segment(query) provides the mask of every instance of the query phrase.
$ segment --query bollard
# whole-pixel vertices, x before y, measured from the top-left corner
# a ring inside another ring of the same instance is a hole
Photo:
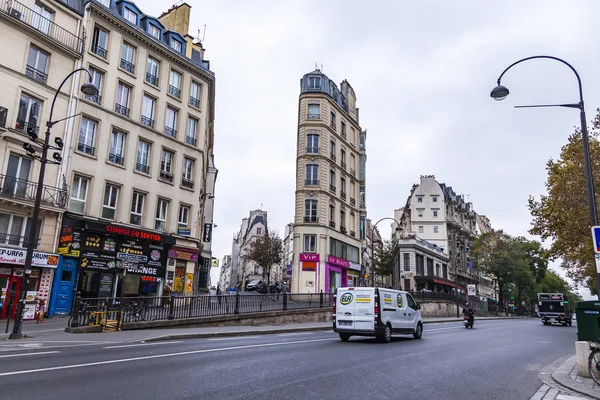
[[[283,309],[284,311],[287,310],[288,297],[287,292],[284,292],[283,295]]]
[[[235,305],[234,314],[239,314],[239,308],[240,296],[239,292],[236,292]]]
[[[171,294],[170,299],[170,303],[169,314],[168,318],[169,320],[173,320],[175,318],[174,315],[174,296],[175,295]]]
[[[323,308],[324,302],[324,294],[322,290],[320,292],[320,308]]]
[[[75,297],[74,304],[72,312],[72,316],[73,316],[70,327],[78,327],[79,325],[79,316],[81,304],[81,295],[80,291],[77,291]]]

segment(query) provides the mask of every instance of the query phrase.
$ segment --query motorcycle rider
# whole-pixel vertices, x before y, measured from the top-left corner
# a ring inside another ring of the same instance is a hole
[[[474,312],[472,308],[470,306],[467,310],[463,308],[463,314],[467,316],[468,316],[469,323],[472,325],[474,321]]]

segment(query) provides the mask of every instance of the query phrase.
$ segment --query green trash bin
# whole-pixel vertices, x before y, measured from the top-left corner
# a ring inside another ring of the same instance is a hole
[[[600,342],[600,301],[586,301],[577,303],[576,311],[578,332],[577,331],[578,340],[583,341]]]

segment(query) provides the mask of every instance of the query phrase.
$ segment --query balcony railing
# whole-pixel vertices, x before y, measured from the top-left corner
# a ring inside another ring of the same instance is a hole
[[[20,199],[34,202],[36,197],[37,187],[37,183],[0,174],[0,196],[16,199]],[[67,203],[67,190],[47,185],[43,185],[42,192],[42,203],[59,208],[65,208]]]
[[[135,69],[135,65],[132,63],[124,59],[121,59],[120,63],[120,67],[126,71],[132,74],[133,74]]]
[[[330,153],[330,158],[334,161],[336,161],[336,155],[334,153]]]
[[[355,169],[351,168],[350,169],[350,175],[354,177],[355,177],[356,173]]]
[[[329,188],[330,192],[331,192],[335,193],[336,191],[336,187],[334,185],[330,185],[330,190]]]
[[[188,179],[182,178],[181,185],[183,187],[190,188],[188,189],[193,189],[194,185],[194,183],[193,181]]]
[[[176,137],[177,131],[176,129],[166,126],[165,129],[165,134],[172,137]]]
[[[345,200],[346,200],[346,192],[343,192],[343,190],[340,194],[341,198]]]
[[[88,96],[90,95],[84,95],[84,98],[97,104],[101,104],[102,98],[102,96],[100,95]]]
[[[319,186],[319,180],[315,180],[307,179],[305,181],[305,185],[308,186]]]
[[[124,161],[124,157],[121,155],[114,154],[110,153],[109,156],[109,161],[114,163],[116,164],[123,165]]]
[[[148,126],[152,128],[154,128],[154,120],[148,117],[144,116],[142,116],[141,119],[141,123],[146,126]]]
[[[144,164],[136,163],[136,170],[142,172],[146,174],[149,174],[149,166]]]
[[[0,127],[2,128],[6,128],[6,125],[8,113],[8,109],[0,106]]]
[[[304,222],[307,223],[318,223],[319,221],[318,217],[314,216],[304,216]]]
[[[306,153],[309,154],[319,154],[320,152],[320,151],[319,147],[314,147],[315,146],[311,147],[307,147],[306,149]]]
[[[170,85],[169,86],[169,94],[170,94],[178,98],[180,97],[180,89],[174,86]]]
[[[23,4],[15,0],[5,1],[0,3],[0,11],[18,21],[36,30],[53,42],[59,45],[75,52],[79,54],[83,54],[83,48],[84,44],[82,38],[77,36],[46,18],[36,12]]]
[[[351,197],[350,200],[350,204],[351,206],[355,206],[356,202],[356,201],[355,199]]]
[[[38,70],[33,67],[27,64],[26,69],[26,76],[27,76],[39,82],[46,83],[47,79],[47,74],[42,71]]]
[[[335,228],[335,225],[336,227],[335,221],[329,221],[329,225],[331,228]]]
[[[350,231],[349,234],[351,237],[355,237],[356,235],[355,231]]]
[[[200,102],[200,100],[194,97],[190,96],[190,105],[196,108],[199,108]]]
[[[194,137],[190,136],[186,136],[186,144],[193,145],[191,146],[196,146],[197,144],[197,139]]]
[[[92,45],[91,49],[93,53],[103,58],[106,58],[107,56],[107,51],[105,48],[101,47],[96,44],[92,44]]]
[[[345,234],[347,231],[346,227],[344,226],[340,226],[340,232]]]
[[[129,117],[130,110],[126,107],[122,105],[118,104],[116,104],[115,107],[115,111],[118,113],[127,117]]]
[[[346,163],[342,161],[341,164],[342,169],[346,170]]]
[[[156,76],[149,73],[146,73],[146,82],[147,82],[155,86],[158,86],[159,78]]]
[[[86,154],[93,155],[95,154],[95,147],[87,145],[83,143],[78,143],[78,151],[82,152]]]
[[[29,128],[33,128],[33,129],[37,134],[39,131],[38,127],[31,124],[23,120],[17,119],[17,120],[15,124],[15,129],[27,132]]]
[[[173,181],[173,174],[169,172],[164,171],[160,171],[160,179],[172,183]]]
[[[309,112],[307,116],[309,120],[310,119],[320,119],[320,114],[318,113],[311,113]]]

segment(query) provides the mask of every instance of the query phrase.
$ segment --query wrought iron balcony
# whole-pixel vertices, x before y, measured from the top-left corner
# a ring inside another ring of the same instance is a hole
[[[341,191],[340,195],[342,199],[346,200],[347,196],[346,197],[346,192],[342,191]]]
[[[121,155],[114,154],[110,153],[109,156],[109,161],[114,163],[116,164],[123,165],[124,163],[124,157]]]
[[[347,231],[346,227],[344,226],[340,226],[340,232],[345,234]]]
[[[194,137],[190,136],[186,136],[186,144],[193,145],[191,146],[196,146],[197,142],[197,139]]]
[[[6,125],[8,113],[8,109],[0,106],[0,127],[2,128],[6,128]]]
[[[331,228],[335,228],[335,225],[336,227],[335,221],[329,221],[329,225]]]
[[[190,96],[190,105],[196,108],[199,108],[200,104],[200,100],[194,97]]]
[[[121,59],[120,63],[120,67],[126,71],[132,74],[133,74],[135,69],[135,65],[132,63],[124,59]]]
[[[307,223],[318,223],[319,221],[318,217],[314,216],[304,216],[304,222]]]
[[[336,187],[334,185],[330,185],[330,192],[336,193],[334,192],[336,192]]]
[[[0,12],[8,17],[13,19],[30,28],[34,29],[51,41],[76,53],[82,56],[84,47],[83,39],[75,35],[57,24],[37,13],[34,10],[15,0],[5,1],[0,3]]]
[[[130,110],[126,107],[122,105],[118,104],[116,104],[115,107],[115,111],[118,113],[127,117],[129,117]]]
[[[319,180],[310,179],[306,179],[305,181],[305,185],[308,186],[319,186]]]
[[[160,179],[172,183],[173,181],[173,174],[169,172],[160,170]]]
[[[351,206],[355,206],[356,202],[356,201],[355,199],[351,197],[350,200],[350,204]]]
[[[142,116],[141,119],[141,123],[146,126],[148,126],[152,128],[154,128],[154,120],[148,117],[144,116]]]
[[[29,128],[33,128],[35,132],[35,133],[39,133],[39,128],[23,120],[17,119],[16,123],[15,124],[15,128],[16,130],[20,130],[24,132],[27,132]]]
[[[169,94],[170,94],[178,98],[180,97],[180,89],[174,86],[170,85],[169,86]]]
[[[356,235],[355,231],[350,231],[349,234],[351,237],[355,237]]]
[[[95,154],[95,147],[86,145],[87,144],[82,143],[78,143],[78,151],[82,152],[86,154],[93,155]]]
[[[155,86],[158,86],[159,80],[159,78],[149,73],[146,73],[146,82],[147,82]]]
[[[320,119],[320,113],[310,113],[309,111],[307,118],[308,116],[308,119]]]
[[[149,174],[149,166],[144,164],[136,163],[136,170],[142,172],[146,174]]]
[[[42,71],[38,70],[33,67],[27,64],[26,69],[26,76],[35,80],[39,82],[46,83],[47,79],[47,74]]]
[[[181,186],[184,187],[191,189],[193,189],[194,185],[194,182],[191,180],[183,178],[181,182]]]
[[[165,129],[165,134],[172,137],[176,137],[177,131],[177,130],[171,127],[166,126]]]
[[[88,96],[90,95],[84,95],[84,98],[97,104],[101,104],[102,98],[102,96],[100,95]]]
[[[346,170],[346,163],[342,161],[341,164],[342,169]]]
[[[306,152],[308,154],[319,154],[320,150],[319,147],[307,147]]]
[[[354,177],[356,176],[356,172],[355,169],[351,168],[350,169],[350,175]]]
[[[20,199],[33,202],[35,201],[37,189],[37,183],[0,174],[0,197],[16,199]],[[66,188],[60,188],[47,185],[43,185],[41,203],[60,208],[65,208],[67,203],[67,192]]]
[[[330,153],[330,158],[334,161],[336,161],[336,157],[335,153],[331,152],[333,153]]]
[[[101,47],[96,44],[92,44],[92,45],[91,49],[93,53],[103,58],[106,58],[107,56],[107,51],[105,48]]]

